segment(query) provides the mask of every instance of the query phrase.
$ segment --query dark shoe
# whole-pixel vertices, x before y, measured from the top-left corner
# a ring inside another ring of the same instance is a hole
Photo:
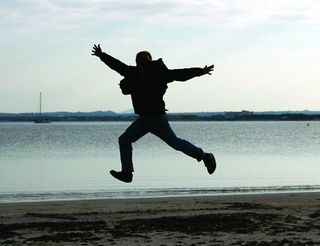
[[[110,173],[113,177],[123,182],[128,183],[132,182],[133,175],[131,174],[133,173],[127,172],[122,172],[124,171],[119,172],[112,170],[111,169]]]
[[[203,161],[206,167],[209,174],[211,174],[215,171],[216,167],[216,162],[213,154],[211,153],[205,153],[205,155],[203,159]]]

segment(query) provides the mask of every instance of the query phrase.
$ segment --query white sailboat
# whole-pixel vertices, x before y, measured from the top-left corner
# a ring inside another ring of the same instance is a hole
[[[34,123],[51,123],[51,121],[47,118],[42,115],[42,94],[40,91],[40,95],[39,110],[39,115],[34,121]]]

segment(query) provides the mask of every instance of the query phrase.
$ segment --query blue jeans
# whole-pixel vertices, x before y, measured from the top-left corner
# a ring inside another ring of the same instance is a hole
[[[204,151],[200,148],[195,146],[189,142],[185,140],[178,138],[173,131],[170,126],[166,115],[160,115],[158,116],[141,116],[133,122],[119,138],[120,156],[121,157],[122,171],[127,172],[133,172],[132,153],[132,143],[136,141],[149,132],[155,135],[161,139],[174,149],[182,152],[189,156],[194,158],[199,161],[203,160],[204,155]]]

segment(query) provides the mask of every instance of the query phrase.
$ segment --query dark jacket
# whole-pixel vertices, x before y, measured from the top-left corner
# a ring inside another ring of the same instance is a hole
[[[133,84],[132,88],[131,97],[135,113],[141,115],[161,115],[166,113],[165,104],[163,97],[168,87],[167,84],[173,81],[185,81],[195,77],[203,75],[203,70],[200,68],[168,69],[161,59],[153,61],[147,62],[142,66],[130,66],[125,64],[111,56],[103,52],[100,58],[103,62],[128,80]]]

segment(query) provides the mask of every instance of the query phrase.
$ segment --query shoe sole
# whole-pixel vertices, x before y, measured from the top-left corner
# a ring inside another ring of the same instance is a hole
[[[207,170],[210,175],[214,173],[216,169],[216,163],[214,155],[210,153],[209,155],[212,161],[212,165],[208,166],[206,166],[207,168]]]
[[[110,173],[114,178],[120,181],[127,183],[131,183],[132,182],[132,178],[130,179],[123,179],[117,175],[117,173],[115,171],[111,170]]]

